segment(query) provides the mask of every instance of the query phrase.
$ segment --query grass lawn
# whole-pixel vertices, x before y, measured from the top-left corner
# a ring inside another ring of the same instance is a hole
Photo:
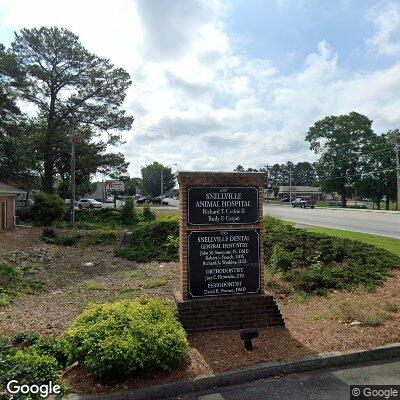
[[[371,244],[389,251],[399,256],[400,256],[400,239],[393,238],[382,236],[362,233],[344,230],[335,229],[322,227],[312,227],[308,228],[304,228],[310,231],[325,234],[332,236],[357,240],[370,244]]]

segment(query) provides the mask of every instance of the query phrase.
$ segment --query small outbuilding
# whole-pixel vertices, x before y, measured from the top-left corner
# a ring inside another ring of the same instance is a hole
[[[16,208],[15,199],[17,196],[25,193],[24,191],[10,185],[0,182],[0,230],[4,229],[11,228],[15,225],[15,212]]]
[[[278,199],[289,198],[291,192],[292,198],[299,197],[310,198],[314,200],[321,200],[323,197],[322,187],[300,186],[279,186]]]

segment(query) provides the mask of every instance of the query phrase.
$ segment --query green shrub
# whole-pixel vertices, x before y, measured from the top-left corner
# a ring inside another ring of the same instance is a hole
[[[112,208],[100,208],[102,209],[81,210],[77,210],[75,214],[75,220],[77,225],[82,229],[90,229],[92,228],[86,228],[84,224],[90,224],[86,226],[97,225],[97,230],[100,224],[102,228],[116,227],[121,224],[121,210]]]
[[[270,261],[271,268],[276,271],[286,271],[291,269],[292,265],[292,260],[290,254],[286,251],[279,245],[275,245],[272,250]]]
[[[117,232],[113,230],[95,230],[97,231],[90,232],[85,234],[85,243],[89,245],[103,245],[111,243],[115,240],[117,236]]]
[[[400,268],[400,258],[392,253],[374,246],[354,240],[338,238],[306,231],[292,226],[272,217],[265,217],[264,253],[266,265],[270,266],[272,272],[281,270],[283,279],[291,284],[295,288],[301,291],[323,293],[327,290],[338,289],[350,289],[360,285],[372,291],[379,285],[383,284],[391,268]]]
[[[10,351],[1,358],[0,363],[0,385],[3,389],[9,380],[17,380],[19,384],[34,384],[38,385],[47,384],[50,380],[55,384],[60,384],[63,389],[63,386],[59,380],[59,366],[57,361],[54,357],[44,354],[40,354],[33,349],[24,350]],[[20,394],[14,399],[39,399],[40,395],[29,395],[29,396]]]
[[[122,223],[126,225],[134,225],[138,223],[139,219],[136,210],[135,205],[135,201],[133,197],[128,197],[125,202],[124,206],[122,207],[121,216]]]
[[[80,240],[82,236],[82,235],[78,233],[69,235],[61,236],[59,236],[55,234],[51,235],[47,235],[46,232],[43,232],[42,239],[45,243],[63,246],[73,246],[77,244]]]
[[[50,226],[57,222],[62,220],[66,211],[66,207],[63,200],[58,196],[45,193],[37,193],[33,196],[35,201],[31,211],[33,220],[36,225],[43,226]]]
[[[150,205],[147,203],[146,202],[143,206],[142,217],[144,222],[145,220],[146,222],[155,220],[156,218],[155,212],[152,211]]]
[[[94,374],[98,376],[114,376],[129,375],[141,371],[170,370],[187,357],[188,345],[185,332],[177,318],[177,309],[170,300],[152,299],[145,297],[140,297],[130,302],[126,301],[110,304],[92,305],[81,314],[65,334],[67,346],[71,361],[78,361]]]
[[[152,260],[163,261],[169,261],[178,259],[179,223],[178,217],[174,216],[165,216],[157,219],[153,221],[140,223],[132,229],[132,241],[129,248],[119,249],[115,250],[115,255],[131,260],[141,262],[147,262]]]

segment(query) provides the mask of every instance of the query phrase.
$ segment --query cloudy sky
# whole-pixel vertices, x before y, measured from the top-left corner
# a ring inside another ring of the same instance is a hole
[[[14,31],[23,27],[64,26],[76,33],[87,48],[123,67],[131,74],[133,83],[126,100],[126,108],[136,117],[132,131],[124,133],[125,144],[119,148],[130,162],[130,174],[138,175],[140,166],[155,160],[168,164],[178,163],[176,169],[231,170],[238,164],[255,167],[276,162],[314,160],[303,137],[310,125],[323,116],[355,111],[368,115],[374,122],[374,129],[378,132],[400,127],[400,0],[92,0],[0,0],[0,42],[8,45],[12,40]]]

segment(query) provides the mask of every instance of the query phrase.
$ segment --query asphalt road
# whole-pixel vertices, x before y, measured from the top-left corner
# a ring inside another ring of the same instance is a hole
[[[363,364],[343,368],[317,370],[274,378],[260,380],[252,383],[231,386],[181,397],[175,399],[200,400],[305,400],[350,400],[350,385],[400,385],[400,359],[393,359],[386,362]]]
[[[294,208],[287,206],[275,206],[264,204],[264,214],[272,216],[302,224],[326,227],[366,233],[400,238],[400,213],[391,213],[367,211],[355,210],[347,210],[323,208],[308,209]]]

